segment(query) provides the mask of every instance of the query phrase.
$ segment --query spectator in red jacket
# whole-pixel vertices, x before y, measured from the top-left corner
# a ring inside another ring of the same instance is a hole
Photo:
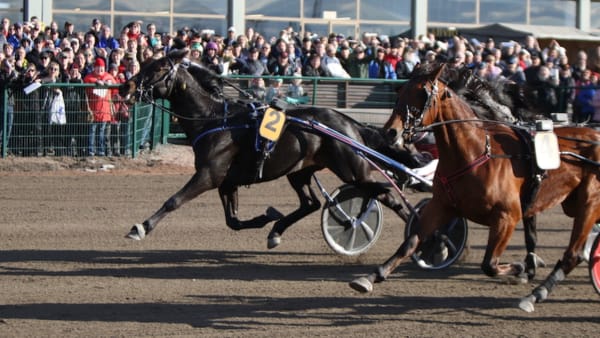
[[[117,83],[112,75],[106,71],[106,62],[102,57],[97,57],[94,63],[93,71],[84,77],[84,83],[96,84],[96,86],[86,88],[86,92],[89,109],[91,113],[91,122],[88,146],[88,155],[91,156],[97,155],[105,157],[106,153],[108,136],[107,134],[108,130],[107,125],[112,121],[111,100],[111,90],[104,86]],[[96,133],[98,131],[98,146],[96,149]]]

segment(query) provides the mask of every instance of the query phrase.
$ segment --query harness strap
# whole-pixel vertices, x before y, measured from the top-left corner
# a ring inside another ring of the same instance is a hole
[[[456,198],[451,186],[450,183],[470,171],[475,169],[480,166],[484,164],[492,158],[489,153],[486,149],[486,152],[478,157],[464,168],[461,169],[448,176],[444,176],[436,172],[434,179],[438,179],[442,184],[447,193],[450,198],[451,202],[456,206]]]
[[[596,146],[600,145],[600,142],[592,140],[578,139],[578,138],[563,136],[557,135],[558,138],[566,140],[589,144],[596,145]]]
[[[229,113],[228,108],[229,104],[227,100],[223,100],[223,111],[222,126],[213,128],[205,130],[195,137],[191,144],[193,149],[194,149],[197,143],[201,139],[205,136],[214,133],[227,130],[240,129],[246,129],[255,128],[257,127],[249,124],[235,125],[227,125]],[[252,119],[256,119],[258,115],[258,107],[253,103],[248,103],[248,107],[251,109],[249,115]]]
[[[454,180],[472,170],[482,165],[487,162],[491,158],[490,154],[486,152],[478,157],[464,168],[461,169],[448,176],[444,176],[438,175],[440,180],[444,182],[450,182]]]
[[[206,130],[196,136],[191,145],[194,150],[198,142],[204,137],[204,136],[218,132],[223,131],[237,129],[247,129],[252,128],[254,127],[248,124],[242,124],[244,125],[226,126],[221,126]]]
[[[228,112],[228,102],[229,101],[225,100],[223,102],[223,126],[226,126],[227,122]]]

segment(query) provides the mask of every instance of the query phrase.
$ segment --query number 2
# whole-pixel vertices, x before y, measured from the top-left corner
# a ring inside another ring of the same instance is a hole
[[[265,128],[274,133],[278,132],[277,131],[277,125],[281,119],[281,115],[282,115],[279,111],[275,110],[270,110],[268,116],[273,119],[271,119],[265,124]]]

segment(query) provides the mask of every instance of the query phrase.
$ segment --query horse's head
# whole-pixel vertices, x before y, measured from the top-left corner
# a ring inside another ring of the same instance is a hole
[[[188,50],[183,49],[169,52],[166,56],[151,62],[143,66],[139,73],[134,76],[128,81],[119,87],[119,91],[120,95],[128,98],[132,101],[156,98],[168,98],[171,93],[176,79],[175,79],[179,66],[184,58],[187,54]]]
[[[151,101],[156,98],[170,99],[172,95],[188,91],[187,95],[200,99],[208,98],[210,100],[222,100],[223,96],[223,79],[217,74],[202,65],[190,62],[185,58],[188,53],[186,49],[170,51],[166,56],[148,63],[142,68],[138,74],[133,77],[119,88],[120,96],[127,97],[132,101],[141,100]]]
[[[390,142],[398,146],[412,142],[419,127],[428,125],[434,122],[436,114],[430,112],[437,108],[438,99],[441,92],[445,92],[447,88],[445,84],[438,80],[444,71],[445,64],[431,66],[427,65],[422,67],[415,68],[410,80],[399,88],[397,101],[391,116],[384,126],[384,130]]]

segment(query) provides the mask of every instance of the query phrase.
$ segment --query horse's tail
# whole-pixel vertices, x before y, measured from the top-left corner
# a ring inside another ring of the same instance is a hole
[[[360,125],[359,130],[360,134],[363,141],[366,146],[375,150],[383,148],[388,146],[386,139],[384,135],[383,129],[374,126],[366,125]]]
[[[353,184],[359,189],[359,190],[363,192],[368,196],[372,198],[376,198],[380,195],[389,193],[390,189],[388,184],[381,182],[357,182]]]
[[[366,146],[403,164],[411,168],[420,166],[410,151],[406,149],[401,149],[394,147],[389,143],[384,135],[384,130],[375,126],[363,125],[359,129],[363,141]]]

